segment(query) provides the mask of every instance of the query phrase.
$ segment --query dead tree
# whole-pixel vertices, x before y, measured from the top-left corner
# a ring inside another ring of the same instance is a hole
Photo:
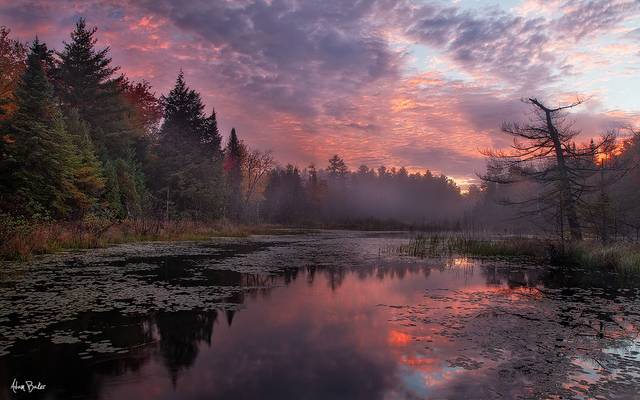
[[[564,226],[566,220],[571,240],[582,241],[583,235],[578,209],[584,193],[598,189],[597,185],[589,183],[588,178],[600,170],[595,162],[599,153],[605,149],[609,149],[615,141],[615,136],[610,133],[603,136],[599,141],[588,146],[576,146],[574,139],[579,133],[566,120],[566,111],[581,104],[582,99],[568,105],[552,108],[547,106],[534,97],[524,101],[533,107],[532,117],[526,124],[512,123],[503,123],[502,130],[514,138],[510,152],[491,150],[482,153],[489,157],[488,172],[480,177],[486,181],[502,184],[510,184],[522,181],[532,181],[540,187],[532,197],[515,201],[504,201],[508,204],[521,206],[522,214],[540,214],[551,209],[559,219],[560,226]]]

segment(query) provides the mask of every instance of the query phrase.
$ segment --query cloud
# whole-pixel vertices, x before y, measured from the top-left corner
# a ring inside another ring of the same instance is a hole
[[[121,0],[16,0],[0,0],[0,24],[8,25],[24,41],[38,33],[52,47],[60,48],[77,17],[85,15],[90,25],[98,25],[98,47],[110,46],[114,61],[131,79],[149,79],[159,93],[169,91],[180,68],[184,69],[188,84],[201,92],[209,107],[215,106],[223,133],[236,126],[241,137],[254,147],[273,149],[279,161],[324,166],[331,155],[340,153],[353,168],[360,164],[402,166],[470,177],[484,165],[478,149],[508,146],[508,139],[498,129],[504,120],[523,120],[527,107],[518,99],[533,96],[559,102],[563,93],[580,90],[585,97],[592,95],[587,88],[595,79],[586,75],[627,62],[637,41],[638,2],[629,0],[553,1],[527,0],[514,9],[497,8],[472,9],[461,6],[443,6],[440,2],[405,0],[340,1],[264,0],[217,1]],[[591,133],[610,125],[616,104],[600,104],[576,114],[584,131]],[[420,55],[411,47],[418,44],[434,54]],[[408,63],[420,66],[409,72]],[[613,71],[606,79],[618,79]],[[621,110],[636,115],[638,110]]]
[[[555,69],[561,69],[556,55],[546,49],[549,39],[546,28],[547,24],[544,18],[535,18],[529,19],[497,10],[484,13],[465,11],[458,8],[442,8],[426,5],[415,12],[414,21],[407,29],[407,34],[432,46],[443,48],[450,58],[465,69],[477,75],[492,75],[510,83],[516,83],[524,87],[536,87],[541,81],[551,82],[557,78]]]
[[[331,98],[333,93],[345,94],[357,92],[361,86],[375,82],[378,78],[397,75],[397,53],[391,50],[387,42],[373,33],[370,27],[371,4],[367,2],[350,3],[333,0],[321,2],[299,2],[275,0],[271,1],[229,2],[224,1],[212,2],[198,1],[180,4],[169,1],[142,2],[138,4],[141,9],[170,21],[183,32],[191,33],[197,41],[219,49],[219,58],[207,68],[213,82],[220,81],[233,88],[236,94],[279,111],[309,116],[321,112],[322,100]]]
[[[562,7],[562,15],[554,21],[554,28],[562,35],[568,35],[572,37],[576,40],[582,39],[590,35],[595,35],[603,31],[608,31],[619,26],[626,20],[636,14],[640,9],[640,3],[636,0],[584,0],[582,1],[567,1]]]

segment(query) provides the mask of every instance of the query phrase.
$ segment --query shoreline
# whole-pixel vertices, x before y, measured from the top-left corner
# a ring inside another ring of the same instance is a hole
[[[169,222],[149,220],[127,220],[116,222],[95,221],[89,222],[54,222],[26,223],[3,229],[0,246],[0,261],[29,261],[36,255],[53,254],[68,250],[81,250],[102,248],[125,243],[154,242],[202,241],[215,237],[244,237],[260,234],[284,234],[283,232],[299,232],[303,229],[277,225],[263,224],[252,225],[233,223],[226,221],[210,222],[176,221]]]
[[[159,242],[204,241],[213,238],[240,238],[255,235],[280,235],[308,233],[324,229],[346,231],[356,228],[354,224],[336,224],[320,226],[233,223],[225,220],[206,222],[186,220],[167,221],[150,220],[134,220],[112,221],[95,219],[78,222],[21,222],[0,227],[0,261],[11,262],[29,261],[35,256],[67,251],[97,249],[128,243]],[[489,232],[474,232],[471,237],[463,231],[457,232],[430,232],[427,227],[387,226],[385,230],[374,229],[366,224],[355,229],[359,231],[377,232],[381,231],[408,232],[416,234],[405,244],[382,251],[420,258],[456,254],[473,257],[531,257],[550,264],[621,272],[640,273],[640,243],[614,242],[605,245],[591,241],[568,243],[563,250],[557,241],[529,235],[496,235]]]

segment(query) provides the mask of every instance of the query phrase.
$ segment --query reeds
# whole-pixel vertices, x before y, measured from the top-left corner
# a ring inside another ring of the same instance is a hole
[[[591,242],[584,242],[575,244],[569,247],[561,260],[568,263],[587,268],[614,269],[620,272],[627,272],[636,273],[640,272],[640,244],[636,243],[626,243],[622,242],[605,245]]]
[[[640,272],[640,244],[634,243],[615,243],[604,245],[591,241],[562,245],[552,240],[532,237],[498,237],[485,239],[457,234],[447,235],[419,235],[412,239],[407,244],[385,249],[387,253],[424,258],[446,256],[455,254],[479,257],[526,257],[555,264],[566,265],[588,268],[613,269],[622,272]]]
[[[395,253],[401,255],[420,257],[447,256],[453,254],[460,254],[478,256],[520,256],[537,257],[543,255],[546,243],[539,239],[512,237],[508,239],[482,239],[461,235],[437,235],[418,235],[406,244],[391,249],[387,249],[387,253]]]
[[[102,247],[114,244],[141,241],[202,240],[213,237],[242,237],[254,234],[272,233],[277,227],[265,225],[241,225],[226,221],[210,222],[200,222],[188,220],[181,220],[168,222],[148,219],[127,220],[115,222],[107,220],[93,219],[79,222],[23,222],[17,223],[5,222],[0,227],[0,259],[11,260],[26,260],[37,254],[51,253],[66,249],[81,249]]]

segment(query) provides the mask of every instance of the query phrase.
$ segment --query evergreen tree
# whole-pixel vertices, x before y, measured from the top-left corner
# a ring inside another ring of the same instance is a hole
[[[72,144],[65,129],[61,113],[53,96],[53,89],[45,73],[44,63],[48,52],[45,45],[36,40],[32,45],[28,56],[26,69],[15,93],[17,109],[9,121],[8,130],[12,138],[12,143],[7,152],[7,157],[2,160],[2,193],[6,193],[8,198],[2,198],[3,208],[32,217],[67,217],[71,211],[69,194],[75,190],[72,174],[74,167]]]
[[[104,166],[105,182],[105,191],[104,200],[108,206],[109,216],[120,218],[126,214],[122,202],[122,195],[119,184],[118,177],[114,163],[110,161],[106,161]]]
[[[109,150],[110,154],[118,154],[126,143],[130,128],[123,123],[127,118],[127,110],[121,96],[120,78],[113,77],[119,68],[111,66],[111,60],[108,56],[109,47],[99,50],[95,48],[97,41],[95,35],[97,28],[88,28],[84,19],[79,19],[71,36],[71,43],[64,43],[64,50],[58,54],[60,61],[56,76],[56,88],[65,109],[77,108],[81,118],[89,124],[94,142],[99,146],[101,151]]]
[[[204,113],[204,107],[200,95],[187,86],[181,71],[175,85],[168,95],[162,98],[165,108],[165,119],[159,133],[159,141],[155,153],[155,171],[154,187],[157,197],[162,200],[171,215],[183,217],[211,219],[220,216],[222,206],[223,194],[222,190],[220,137],[217,128],[215,113],[208,117]]]
[[[139,139],[144,135],[143,127],[137,128],[138,117],[130,104],[126,100],[124,92],[126,87],[123,76],[113,77],[119,68],[112,66],[108,47],[100,50],[96,49],[97,40],[95,36],[97,28],[88,28],[84,19],[79,19],[71,36],[71,42],[64,45],[64,50],[58,54],[60,60],[54,76],[56,90],[61,100],[64,113],[76,109],[81,120],[87,123],[90,136],[98,156],[105,167],[107,204],[116,216],[122,218],[139,215],[143,206],[141,193],[146,191],[139,166],[140,152],[136,151]]]
[[[69,112],[65,122],[66,129],[70,136],[74,149],[74,160],[73,177],[75,189],[71,194],[74,204],[75,214],[80,217],[92,209],[96,208],[104,191],[105,183],[102,164],[97,157],[89,133],[89,129],[86,123],[80,119],[78,111],[74,109]]]
[[[307,199],[298,168],[288,164],[285,169],[274,169],[271,173],[264,194],[265,199],[264,204],[265,213],[268,219],[274,222],[283,223],[295,223],[303,220],[308,209]]]
[[[308,168],[308,174],[307,191],[311,217],[317,220],[321,218],[324,214],[323,209],[326,201],[327,191],[327,182],[318,177],[318,173],[314,164],[311,164]]]
[[[335,178],[345,178],[348,172],[348,168],[346,164],[343,159],[336,154],[329,161],[329,165],[327,168],[330,177]]]
[[[227,199],[226,209],[228,217],[234,220],[238,220],[241,216],[242,208],[241,188],[242,180],[242,164],[244,156],[244,146],[238,139],[235,128],[232,128],[225,152],[224,168],[226,177]]]

